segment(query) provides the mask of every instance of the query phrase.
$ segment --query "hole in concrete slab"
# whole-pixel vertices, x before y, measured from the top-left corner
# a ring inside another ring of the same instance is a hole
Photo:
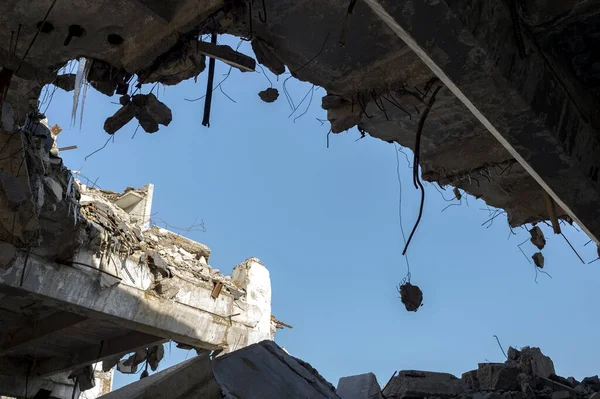
[[[124,40],[123,37],[117,34],[109,34],[107,38],[108,42],[112,45],[113,45],[117,46],[122,44]]]
[[[54,30],[54,26],[49,22],[45,21],[41,21],[37,23],[37,28],[40,32],[45,33],[49,33],[53,31]]]

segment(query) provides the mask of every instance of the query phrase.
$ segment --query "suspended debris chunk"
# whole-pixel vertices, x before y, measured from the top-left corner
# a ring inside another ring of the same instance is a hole
[[[462,198],[462,195],[460,191],[456,186],[453,190],[453,192],[455,196],[455,197],[459,202]]]
[[[156,59],[154,63],[148,68],[137,73],[142,83],[150,83],[159,82],[166,85],[174,85],[198,75],[207,68],[204,54],[198,50],[198,41],[195,36],[193,39],[180,42],[171,48],[168,52]]]
[[[164,355],[164,348],[163,344],[160,344],[153,347],[149,350],[148,358],[147,359],[149,364],[152,371],[156,371],[160,362],[163,359]]]
[[[534,246],[535,245],[539,250],[541,250],[545,247],[546,241],[543,232],[537,225],[530,230],[529,231],[531,235],[531,239],[530,240]]]
[[[73,91],[75,87],[76,75],[71,73],[69,74],[58,75],[54,81],[53,84],[67,92]]]
[[[269,88],[267,89],[259,92],[258,94],[259,96],[264,102],[271,103],[277,100],[279,93],[277,89],[275,88]]]
[[[91,61],[90,69],[87,75],[87,80],[95,89],[108,96],[112,96],[115,94],[115,90],[120,86],[125,86],[132,75],[127,72],[123,69],[116,68],[105,62],[95,59]]]
[[[282,75],[285,71],[285,66],[283,63],[274,52],[271,46],[264,41],[259,38],[255,37],[251,42],[252,48],[259,63],[267,67],[270,71],[276,75]]]
[[[151,94],[140,94],[133,96],[132,103],[137,107],[135,115],[143,129],[148,133],[153,133],[158,131],[158,125],[160,124],[166,126],[172,121],[172,112],[166,105],[158,100],[154,94],[150,93]]]
[[[416,312],[422,304],[423,296],[421,289],[417,286],[407,282],[401,285],[399,289],[402,303],[404,304],[407,311],[412,311]]]
[[[544,266],[544,257],[542,253],[540,252],[536,252],[532,257],[533,260],[535,265],[540,268],[543,268]]]
[[[104,126],[104,130],[109,134],[113,134],[130,121],[135,117],[136,113],[136,108],[134,104],[129,102],[123,106],[112,116],[106,119]]]

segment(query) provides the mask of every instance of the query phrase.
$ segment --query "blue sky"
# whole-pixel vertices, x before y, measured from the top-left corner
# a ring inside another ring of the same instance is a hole
[[[203,101],[184,101],[205,94],[206,73],[177,85],[159,89],[159,98],[173,110],[173,122],[152,135],[140,131],[131,139],[137,124],[132,122],[116,133],[114,142],[85,161],[85,157],[106,143],[103,121],[119,108],[117,96],[111,99],[89,88],[86,100],[82,127],[69,128],[73,94],[56,90],[47,112],[50,124],[58,123],[64,130],[59,137],[59,146],[78,145],[78,149],[61,153],[66,165],[107,189],[119,191],[128,186],[155,185],[154,213],[172,225],[189,226],[197,216],[205,222],[206,232],[192,232],[189,237],[212,247],[211,265],[225,273],[250,256],[258,257],[271,271],[273,314],[295,328],[278,332],[275,341],[319,370],[335,386],[339,377],[373,371],[383,385],[396,369],[419,369],[460,373],[476,368],[478,362],[504,360],[493,335],[499,335],[504,347],[537,346],[553,358],[558,374],[580,378],[598,373],[600,319],[598,313],[600,262],[582,264],[563,239],[544,227],[548,242],[544,252],[549,277],[540,274],[536,285],[534,268],[516,246],[528,238],[527,230],[516,229],[517,236],[510,235],[505,216],[499,216],[489,228],[481,226],[490,216],[485,204],[472,198],[441,212],[448,204],[432,186],[428,186],[423,219],[409,250],[413,282],[424,291],[424,306],[416,313],[405,312],[395,287],[407,273],[398,218],[399,195],[395,146],[370,137],[360,140],[357,130],[330,136],[330,147],[326,148],[327,123],[323,125],[316,118],[327,119],[319,101],[326,91],[317,88],[307,114],[293,122],[294,117],[304,111],[310,95],[293,117],[281,89],[283,82],[267,72],[281,96],[275,103],[265,104],[256,93],[270,86],[263,74],[234,71],[222,87],[234,103],[218,90],[214,93],[210,128],[201,127]],[[419,194],[411,184],[411,173],[403,154],[399,154],[399,168],[403,188],[402,211],[405,230],[409,232],[418,212]],[[587,263],[597,256],[593,243],[584,247],[587,237],[567,226],[565,233]],[[287,86],[296,104],[309,92],[311,85],[290,79]],[[172,347],[160,369],[193,355]],[[116,373],[115,388],[139,378]],[[229,67],[217,62],[216,84]],[[536,251],[530,243],[521,246],[529,257]],[[244,43],[239,50],[251,55],[249,43]],[[235,47],[239,41],[222,37],[223,41]]]

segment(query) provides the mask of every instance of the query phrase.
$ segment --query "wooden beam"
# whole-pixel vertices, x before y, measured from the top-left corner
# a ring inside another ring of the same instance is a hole
[[[33,321],[33,325],[19,329],[8,334],[7,338],[0,348],[0,356],[4,356],[10,351],[15,351],[25,346],[38,343],[53,334],[59,333],[87,320],[85,317],[75,314],[67,312],[58,312],[40,320]]]
[[[123,355],[141,348],[155,345],[158,343],[166,342],[164,338],[137,332],[131,332],[124,335],[103,341],[96,345],[92,345],[82,349],[75,351],[68,357],[55,357],[39,362],[37,366],[32,374],[40,377],[44,377],[66,371],[77,369],[103,360],[107,358],[119,355]]]

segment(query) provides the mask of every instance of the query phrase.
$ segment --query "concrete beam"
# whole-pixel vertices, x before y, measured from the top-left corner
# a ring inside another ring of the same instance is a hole
[[[251,72],[255,71],[256,61],[250,57],[234,50],[230,47],[226,45],[217,45],[207,42],[198,41],[196,45],[198,51],[207,56],[221,61],[244,72]]]
[[[406,43],[482,124],[581,227],[596,243],[600,243],[600,197],[597,184],[600,149],[596,131],[588,124],[552,67],[534,45],[528,45],[526,57],[520,58],[513,36],[511,24],[506,2],[500,1],[486,2],[482,0],[482,7],[468,7],[467,2],[443,0],[415,0],[409,8],[390,0],[365,0],[373,12],[401,39]],[[493,5],[494,13],[487,12]]]
[[[80,314],[86,317],[107,320],[124,328],[183,343],[199,348],[211,350],[225,348],[228,337],[234,338],[239,334],[247,334],[248,327],[238,324],[234,332],[229,330],[233,323],[230,317],[213,313],[202,309],[154,296],[136,288],[120,284],[102,289],[99,283],[101,273],[93,270],[82,270],[49,262],[34,255],[29,256],[24,270],[25,257],[22,253],[8,270],[0,270],[0,286],[9,287],[17,292],[26,293],[43,300],[51,306],[69,312]]]
[[[165,341],[163,338],[157,337],[152,335],[136,332],[132,332],[121,336],[103,341],[96,345],[92,345],[70,354],[70,357],[57,357],[48,359],[41,362],[35,367],[32,374],[41,377],[45,377],[67,371],[72,370],[92,364],[113,356],[122,355],[141,348],[152,346]]]
[[[67,312],[59,312],[40,320],[34,322],[34,325],[20,329],[16,331],[9,333],[10,338],[0,348],[0,356],[4,356],[7,352],[16,350],[25,346],[34,344],[53,334],[59,333],[76,325],[88,319],[83,316]]]

